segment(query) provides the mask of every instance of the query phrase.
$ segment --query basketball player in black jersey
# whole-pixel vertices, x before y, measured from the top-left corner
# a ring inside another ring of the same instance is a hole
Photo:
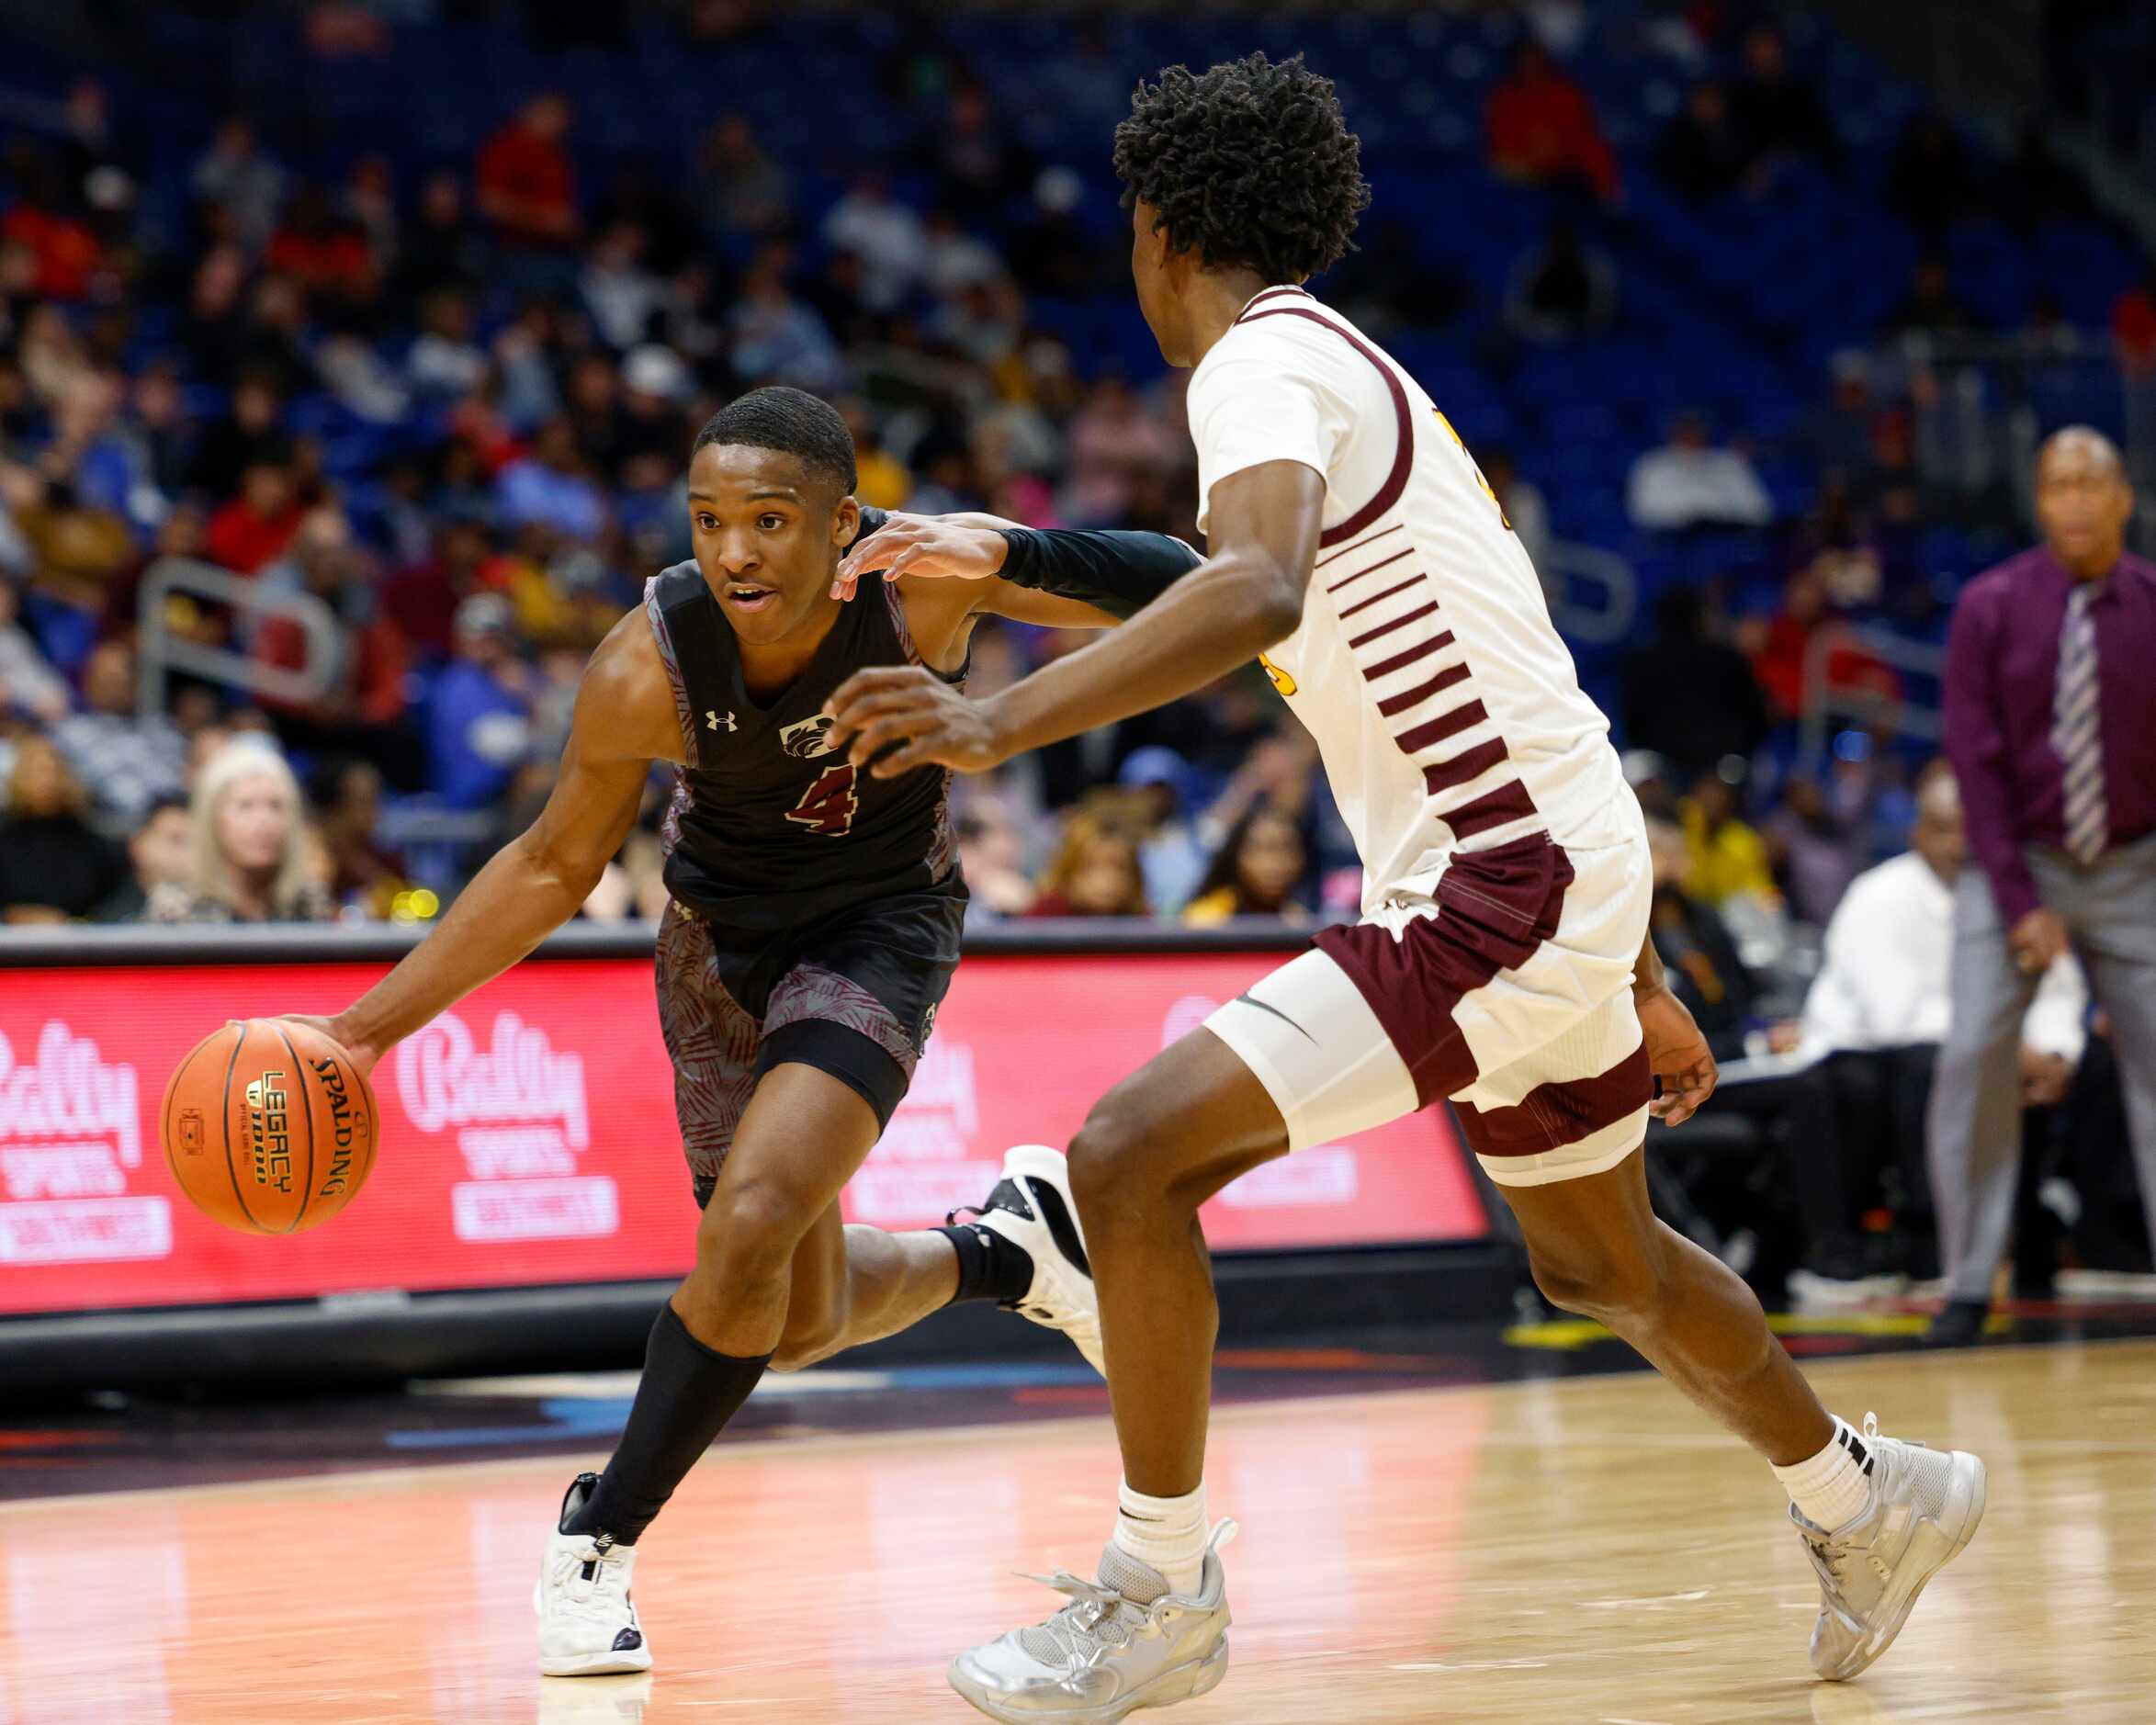
[[[960,683],[976,620],[985,614],[1061,626],[1110,626],[1198,562],[1189,547],[1155,534],[1032,532],[984,516],[888,519],[889,572],[882,579],[838,579],[840,555],[886,518],[856,503],[852,440],[834,409],[796,390],[766,388],[727,406],[699,434],[688,476],[694,560],[662,571],[595,652],[583,676],[557,786],[536,823],[483,867],[425,941],[325,1029],[363,1065],[526,953],[579,908],[632,827],[652,762],[678,769],[665,834],[670,903],[657,939],[660,1024],[675,1068],[677,1111],[701,1212],[696,1265],[657,1319],[627,1427],[604,1475],[581,1475],[569,1491],[537,1588],[542,1673],[563,1675],[644,1670],[651,1659],[628,1595],[637,1539],[769,1366],[795,1368],[902,1328],[954,1300],[995,1299],[1067,1334],[1098,1369],[1098,1316],[1059,1154],[1037,1145],[1013,1152],[976,1222],[901,1235],[841,1223],[838,1200],[902,1097],[955,964],[965,900],[941,766],[879,779],[852,764],[824,707],[840,682],[864,667],[913,665]],[[988,581],[925,580],[986,558],[999,572]]]

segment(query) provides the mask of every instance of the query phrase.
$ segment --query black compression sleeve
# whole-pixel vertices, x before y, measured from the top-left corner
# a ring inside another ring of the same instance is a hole
[[[1134,614],[1202,560],[1192,548],[1168,535],[1130,531],[999,528],[1009,548],[999,576],[1013,584],[1091,604],[1123,619]]]

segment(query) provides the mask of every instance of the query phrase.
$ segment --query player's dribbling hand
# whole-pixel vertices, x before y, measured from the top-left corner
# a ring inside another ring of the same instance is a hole
[[[1012,752],[999,735],[993,702],[971,700],[925,669],[915,667],[881,667],[856,671],[835,691],[828,705],[836,736],[846,738],[848,761],[879,779],[890,779],[931,762],[975,772],[998,765]],[[869,768],[869,761],[892,744],[901,744]]]
[[[343,1048],[362,1075],[369,1074],[379,1057],[379,1052],[353,1037],[333,1018],[298,1014],[277,1015],[279,1020],[305,1025],[324,1035]]]
[[[981,580],[994,578],[1000,571],[1009,546],[999,531],[965,516],[935,517],[896,513],[875,532],[857,541],[841,560],[830,592],[833,598],[850,602],[862,574],[879,570],[886,581],[910,576]]]
[[[1635,990],[1635,1003],[1652,1070],[1659,1083],[1659,1093],[1650,1105],[1650,1114],[1673,1127],[1688,1121],[1710,1096],[1719,1079],[1718,1065],[1688,1008],[1665,987]]]

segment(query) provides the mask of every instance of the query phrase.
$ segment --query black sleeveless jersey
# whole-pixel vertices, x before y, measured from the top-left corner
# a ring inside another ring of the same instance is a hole
[[[949,772],[931,765],[889,781],[871,778],[833,751],[823,706],[839,685],[859,668],[922,663],[908,630],[895,587],[871,573],[862,580],[807,670],[769,705],[760,705],[748,694],[733,630],[694,559],[668,569],[648,581],[644,603],[669,673],[688,750],[665,824],[665,881],[674,899],[725,929],[754,936],[800,928],[868,899],[938,887],[964,896],[947,801]]]

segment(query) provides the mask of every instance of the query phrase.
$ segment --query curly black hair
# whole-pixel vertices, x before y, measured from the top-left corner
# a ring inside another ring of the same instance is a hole
[[[1360,169],[1360,140],[1347,128],[1332,81],[1306,68],[1301,54],[1276,64],[1259,51],[1194,74],[1183,64],[1165,69],[1156,84],[1139,83],[1131,114],[1116,130],[1112,166],[1125,186],[1124,206],[1140,199],[1156,209],[1170,242],[1178,251],[1196,247],[1205,266],[1243,265],[1258,271],[1268,283],[1299,282],[1328,267],[1352,248],[1351,234],[1371,192]]]
[[[787,386],[766,386],[739,396],[715,413],[698,434],[692,453],[710,445],[744,445],[796,455],[808,471],[835,483],[843,495],[853,491],[857,484],[855,448],[850,429],[838,411],[823,400]]]

